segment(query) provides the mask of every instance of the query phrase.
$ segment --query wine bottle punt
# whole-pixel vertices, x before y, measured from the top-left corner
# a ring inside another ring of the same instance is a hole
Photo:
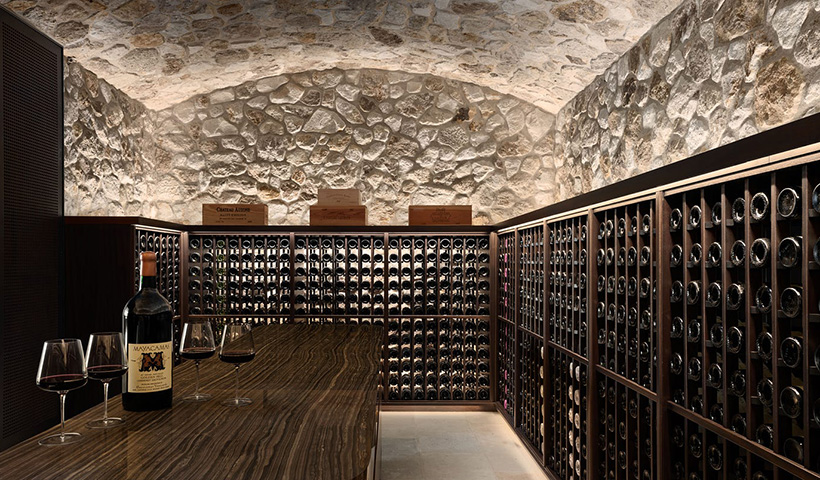
[[[172,407],[173,335],[172,310],[169,302],[157,291],[157,262],[156,253],[144,251],[141,255],[141,274],[140,289],[135,296],[128,301],[123,310],[123,331],[129,368],[123,380],[123,391],[122,398],[123,408],[130,411],[157,410]]]

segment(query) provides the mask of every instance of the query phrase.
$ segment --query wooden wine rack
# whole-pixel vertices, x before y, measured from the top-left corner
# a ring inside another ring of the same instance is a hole
[[[435,235],[375,233],[268,233],[258,232],[238,233],[192,232],[188,234],[188,316],[209,318],[218,324],[231,317],[258,323],[338,323],[385,326],[384,398],[385,402],[489,402],[491,398],[491,360],[495,350],[491,347],[490,308],[490,237],[486,234],[469,234],[445,231]]]
[[[820,215],[812,203],[820,201],[820,153],[817,148],[735,166],[700,177],[583,205],[583,196],[567,211],[548,206],[544,216],[501,228],[498,233],[498,406],[551,478],[713,480],[820,479],[820,464],[815,453],[820,445],[820,367],[820,294],[812,286],[820,284]],[[591,392],[582,400],[580,428],[568,421],[569,389],[577,391],[568,365],[584,368]],[[543,384],[543,439],[532,432],[532,385]],[[547,337],[543,359],[545,379],[531,365],[530,346],[542,331]],[[799,258],[793,265],[783,262],[778,253],[782,241],[791,249],[799,245]],[[739,262],[729,259],[736,242],[745,242],[746,254]],[[801,403],[787,412],[786,393],[801,392]],[[769,253],[752,263],[749,252],[766,243]],[[777,197],[784,191],[798,194],[795,206]],[[682,428],[683,436],[664,435],[673,426]],[[756,305],[757,291],[771,308]],[[583,437],[583,451],[568,441]],[[543,326],[532,310],[543,307]],[[588,226],[585,242],[576,232]],[[516,378],[511,396],[507,377]],[[538,259],[542,252],[546,261],[542,271]],[[733,204],[741,218],[732,219]],[[586,249],[586,264],[578,257]],[[763,209],[760,215],[752,215],[753,208]],[[581,328],[590,319],[586,336]]]

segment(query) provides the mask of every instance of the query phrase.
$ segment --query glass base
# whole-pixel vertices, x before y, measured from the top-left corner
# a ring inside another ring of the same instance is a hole
[[[53,435],[42,438],[38,443],[44,446],[53,446],[69,444],[76,443],[82,440],[84,438],[78,433],[73,433],[66,433],[61,436],[60,434]]]
[[[236,398],[225,399],[222,403],[222,405],[239,407],[248,405],[252,403],[252,399],[245,397],[240,397]]]
[[[124,420],[120,418],[114,417],[110,417],[106,419],[100,419],[91,421],[86,424],[90,428],[110,428],[119,426],[123,424]]]
[[[203,393],[197,393],[191,394],[186,396],[182,398],[183,401],[188,402],[204,402],[209,400],[212,398],[212,394]]]

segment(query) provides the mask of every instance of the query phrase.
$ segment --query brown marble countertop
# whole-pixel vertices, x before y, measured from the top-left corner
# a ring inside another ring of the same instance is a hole
[[[201,391],[215,396],[205,403],[184,403],[180,399],[194,390],[194,363],[188,360],[174,370],[174,403],[171,409],[149,412],[124,412],[119,397],[109,399],[109,415],[126,418],[125,426],[108,429],[89,429],[84,424],[103,415],[101,404],[67,421],[66,430],[80,432],[84,438],[80,443],[55,447],[42,447],[36,443],[44,434],[59,433],[59,426],[0,453],[0,479],[203,479],[349,480],[365,478],[376,440],[378,377],[381,356],[382,332],[381,327],[295,324],[262,326],[254,329],[257,356],[251,363],[243,365],[240,372],[240,394],[254,400],[251,405],[239,408],[220,405],[222,399],[233,397],[233,365],[221,363],[216,356],[201,362]]]

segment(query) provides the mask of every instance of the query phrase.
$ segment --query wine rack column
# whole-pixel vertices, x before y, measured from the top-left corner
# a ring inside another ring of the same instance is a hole
[[[134,268],[134,292],[139,291],[140,273],[140,253],[150,251],[157,254],[157,289],[171,304],[173,315],[172,321],[174,328],[174,359],[177,364],[180,360],[178,353],[178,348],[181,336],[182,301],[181,288],[183,282],[181,269],[182,245],[182,232],[148,227],[134,226],[135,245]]]
[[[497,362],[498,400],[499,406],[510,424],[514,424],[515,398],[515,380],[517,373],[515,351],[516,353],[516,327],[514,317],[516,309],[515,302],[515,231],[498,234],[497,288],[498,292],[497,320],[498,356]]]
[[[386,274],[385,303],[387,314],[387,401],[459,402],[489,401],[491,397],[490,380],[490,246],[489,235],[388,235],[384,270]]]
[[[540,462],[544,459],[544,351],[545,277],[545,224],[538,225],[518,230],[518,301],[519,367],[520,388],[518,398],[518,407],[520,414],[519,429]]]
[[[800,264],[804,265],[803,281],[807,288],[804,300],[804,316],[803,320],[804,342],[803,367],[807,380],[803,403],[803,416],[807,434],[804,446],[804,452],[816,452],[820,445],[820,294],[815,286],[820,285],[820,166],[816,163],[807,165],[802,187],[803,247]],[[820,459],[807,454],[804,465],[815,471],[820,471]]]
[[[657,248],[656,199],[652,197],[598,209],[591,214],[595,235],[592,241],[595,258],[591,270],[595,284],[595,292],[591,294],[595,302],[595,337],[597,400],[590,403],[598,408],[596,465],[597,477],[607,479],[657,478],[659,473],[656,431],[659,415],[657,401],[659,342],[658,331]]]
[[[587,358],[589,343],[587,312],[588,312],[589,268],[587,214],[550,221],[547,225],[548,272],[547,277],[548,321],[544,329],[548,339],[545,355],[546,363],[545,395],[547,420],[544,427],[545,447],[545,465],[558,479],[587,479],[589,459],[587,431],[588,407],[587,384],[589,364]]]

